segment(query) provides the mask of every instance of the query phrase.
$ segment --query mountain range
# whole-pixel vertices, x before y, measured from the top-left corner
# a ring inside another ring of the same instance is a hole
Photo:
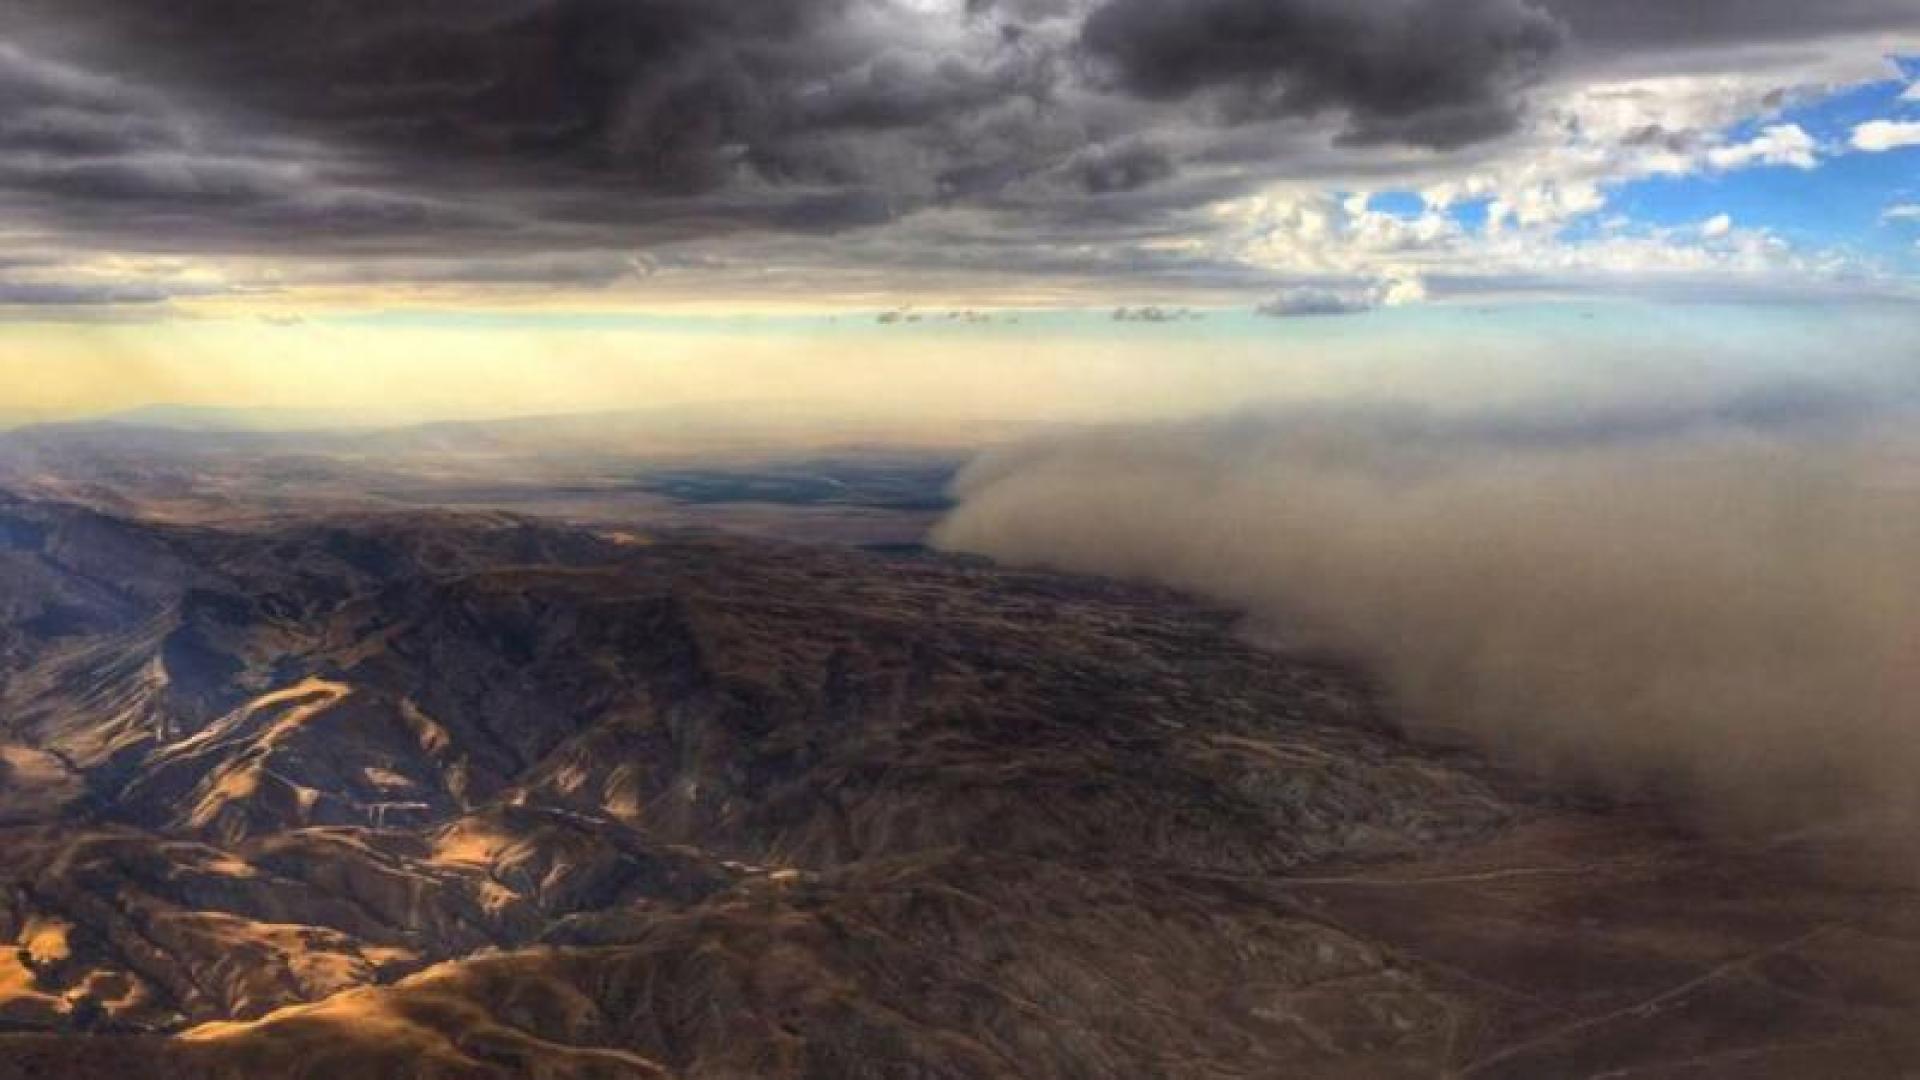
[[[500,513],[345,514],[209,526],[144,522],[68,503],[0,498],[0,1077],[848,1078],[1886,1076],[1920,1064],[1920,897],[1868,860],[1812,859],[1832,846],[1707,840],[1670,823],[1658,808],[1555,795],[1468,751],[1407,740],[1362,673],[1342,661],[1255,648],[1228,614],[1149,588],[932,554],[893,555],[676,529],[603,531]]]

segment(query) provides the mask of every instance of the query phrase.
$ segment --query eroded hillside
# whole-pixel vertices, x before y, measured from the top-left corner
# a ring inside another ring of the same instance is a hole
[[[1226,617],[1154,591],[967,563],[681,534],[610,538],[505,516],[413,515],[216,530],[147,527],[65,506],[9,500],[0,513],[0,943],[0,1075],[592,1077],[1125,1077],[1689,1075],[1874,1076],[1917,1060],[1919,905],[1907,890],[1802,868],[1795,850],[1708,848],[1646,812],[1553,805],[1468,757],[1404,742],[1350,673],[1244,645]]]

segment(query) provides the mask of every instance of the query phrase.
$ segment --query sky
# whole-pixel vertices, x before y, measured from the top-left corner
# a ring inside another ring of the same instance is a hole
[[[1914,0],[532,0],[362,0],[293,4],[206,0],[9,0],[0,10],[0,423],[71,416],[161,401],[475,415],[697,402],[1053,418],[1196,411],[1353,383],[1496,396],[1519,384],[1592,379],[1631,352],[1648,386],[1709,366],[1899,362],[1920,344],[1920,8]]]

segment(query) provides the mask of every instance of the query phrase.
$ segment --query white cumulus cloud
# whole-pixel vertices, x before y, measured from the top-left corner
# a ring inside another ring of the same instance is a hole
[[[1877,120],[1857,125],[1853,130],[1851,144],[1855,149],[1868,152],[1883,152],[1913,146],[1920,146],[1920,122],[1905,122]]]
[[[1713,148],[1707,155],[1708,162],[1715,168],[1725,170],[1761,165],[1776,165],[1810,169],[1817,167],[1817,144],[1813,137],[1797,124],[1780,124],[1767,126],[1759,135],[1747,142]]]

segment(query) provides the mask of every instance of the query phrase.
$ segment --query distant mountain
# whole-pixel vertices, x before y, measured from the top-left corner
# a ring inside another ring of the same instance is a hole
[[[381,417],[358,410],[267,408],[246,408],[169,404],[153,404],[89,418],[83,424],[157,428],[197,432],[287,432],[374,428],[399,426],[405,422],[398,416]]]
[[[1901,889],[1845,889],[1799,873],[1785,848],[1745,855],[1702,847],[1640,812],[1577,810],[1542,798],[1469,756],[1411,745],[1395,734],[1356,677],[1322,663],[1261,653],[1236,636],[1231,618],[1157,591],[929,556],[893,560],[853,551],[668,533],[608,536],[497,514],[358,515],[248,529],[158,528],[75,507],[0,496],[0,943],[0,1077],[925,1078],[1576,1076],[1682,1062],[1694,1075],[1847,1077],[1919,1062],[1920,981],[1906,951],[1920,903]]]
[[[47,413],[37,410],[31,410],[0,408],[0,432],[45,421],[48,417]]]
[[[36,496],[123,514],[203,521],[268,513],[309,515],[347,509],[452,507],[512,509],[578,520],[630,521],[670,504],[716,507],[750,504],[812,510],[816,529],[823,512],[930,515],[947,507],[946,485],[970,451],[917,432],[878,428],[826,429],[806,419],[745,421],[703,409],[659,409],[356,429],[344,427],[293,428],[293,415],[168,408],[133,411],[98,420],[35,425],[0,433],[0,483]],[[910,528],[898,534],[881,531],[888,539],[917,538]]]
[[[398,467],[419,460],[483,456],[564,461],[673,460],[693,455],[703,462],[870,451],[956,453],[994,435],[991,428],[972,429],[965,441],[915,426],[772,413],[746,414],[730,408],[681,407],[396,424],[363,414],[322,410],[272,410],[156,405],[86,419],[32,424],[0,432],[0,464],[36,453],[97,460],[105,456],[203,457],[254,452],[391,458]]]
[[[221,406],[156,403],[102,414],[49,421],[41,414],[0,412],[0,427],[10,418],[18,425],[34,423],[51,430],[79,432],[108,428],[147,429],[208,434],[254,433],[293,436],[324,436],[332,433],[375,434],[390,445],[449,446],[465,445],[561,448],[589,446],[615,449],[655,445],[664,440],[735,441],[749,445],[772,440],[813,444],[876,442],[892,445],[952,444],[952,432],[943,437],[926,426],[876,417],[868,419],[773,401],[751,400],[694,405],[668,405],[581,412],[540,413],[459,419],[424,420],[401,413],[348,409]],[[993,432],[990,424],[974,424],[967,427],[970,436]]]

